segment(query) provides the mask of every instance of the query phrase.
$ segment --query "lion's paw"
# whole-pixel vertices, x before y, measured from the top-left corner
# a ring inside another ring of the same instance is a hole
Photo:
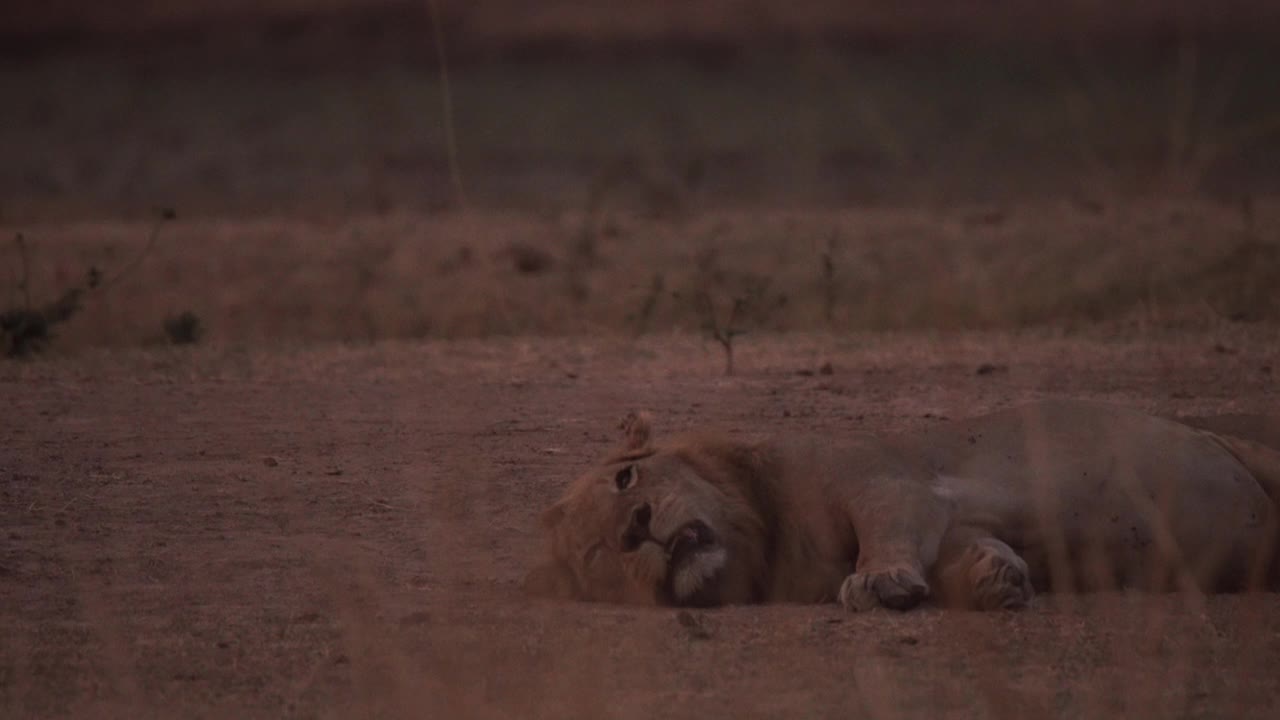
[[[985,565],[983,573],[974,581],[973,600],[979,610],[1016,610],[1026,608],[1032,600],[1034,593],[1026,564],[1019,558],[1014,562],[1002,557],[992,557]]]
[[[929,593],[929,587],[922,575],[913,569],[901,567],[877,572],[860,572],[849,575],[843,582],[839,592],[839,601],[847,611],[860,612],[882,607],[898,610],[907,610],[919,604]]]

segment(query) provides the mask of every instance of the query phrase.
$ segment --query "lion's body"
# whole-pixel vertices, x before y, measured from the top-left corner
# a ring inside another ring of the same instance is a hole
[[[593,473],[576,482],[547,523],[554,538],[569,532],[595,543],[590,572],[574,560],[574,544],[561,537],[552,567],[573,577],[560,584],[572,597],[693,604],[841,601],[853,610],[876,606],[907,607],[929,594],[946,604],[987,608],[1023,606],[1033,591],[1197,588],[1208,591],[1231,591],[1277,583],[1273,559],[1280,492],[1280,452],[1113,405],[1071,401],[1047,401],[894,436],[809,437],[750,444],[695,436],[661,447],[633,447],[605,467],[627,469],[627,488],[610,488]],[[618,546],[616,536],[641,538]],[[680,548],[678,533],[693,538]]]
[[[1086,590],[1162,586],[1178,580],[1157,568],[1186,570],[1201,587],[1224,590],[1243,587],[1258,549],[1267,542],[1268,521],[1276,505],[1253,474],[1213,436],[1174,422],[1118,407],[1076,402],[1051,402],[1026,406],[970,420],[945,423],[925,431],[880,438],[868,437],[835,445],[820,437],[786,441],[778,446],[776,499],[801,521],[802,530],[782,545],[798,544],[810,550],[777,568],[769,599],[807,601],[832,598],[852,568],[852,528],[842,515],[832,516],[830,508],[853,504],[878,473],[900,490],[901,500],[919,504],[910,512],[953,532],[960,527],[991,535],[1012,547],[1027,563],[1035,587]],[[921,551],[926,560],[946,552],[946,534],[939,534],[937,551],[931,551],[932,536],[925,537]],[[819,484],[817,493],[804,487]]]

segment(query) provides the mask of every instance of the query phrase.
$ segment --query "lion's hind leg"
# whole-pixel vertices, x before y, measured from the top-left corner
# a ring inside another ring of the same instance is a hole
[[[990,535],[976,530],[950,532],[945,539],[935,571],[939,600],[944,606],[982,610],[1013,610],[1027,607],[1034,595],[1027,564],[1009,545]]]

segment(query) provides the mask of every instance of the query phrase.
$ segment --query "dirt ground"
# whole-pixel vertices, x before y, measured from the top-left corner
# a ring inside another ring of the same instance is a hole
[[[518,583],[541,549],[536,514],[580,468],[614,441],[616,420],[629,408],[648,408],[671,430],[707,423],[748,435],[816,429],[825,432],[912,428],[1041,396],[1111,399],[1172,416],[1276,411],[1280,333],[1264,327],[1225,323],[1204,331],[1100,330],[1085,333],[765,335],[740,340],[737,377],[724,377],[718,347],[682,334],[630,339],[386,342],[371,346],[105,350],[0,366],[0,717],[1100,717],[1273,717],[1280,686],[1280,596],[1040,598],[1030,611],[1014,614],[919,611],[848,616],[833,606],[748,607],[693,612],[528,601]]]

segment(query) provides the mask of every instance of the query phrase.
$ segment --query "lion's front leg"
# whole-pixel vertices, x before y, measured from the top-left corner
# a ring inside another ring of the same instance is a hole
[[[902,478],[893,477],[867,484],[850,502],[850,512],[858,547],[855,572],[843,579],[838,596],[841,605],[849,611],[860,612],[882,607],[897,610],[906,610],[916,606],[931,594],[927,576],[936,560],[941,539],[949,523],[949,510],[926,485],[909,476]]]
[[[863,612],[881,607],[898,610],[907,610],[917,605],[929,595],[930,589],[923,573],[918,566],[904,564],[898,567],[864,572],[855,572],[844,579],[839,592],[839,601],[844,608],[852,612]]]

